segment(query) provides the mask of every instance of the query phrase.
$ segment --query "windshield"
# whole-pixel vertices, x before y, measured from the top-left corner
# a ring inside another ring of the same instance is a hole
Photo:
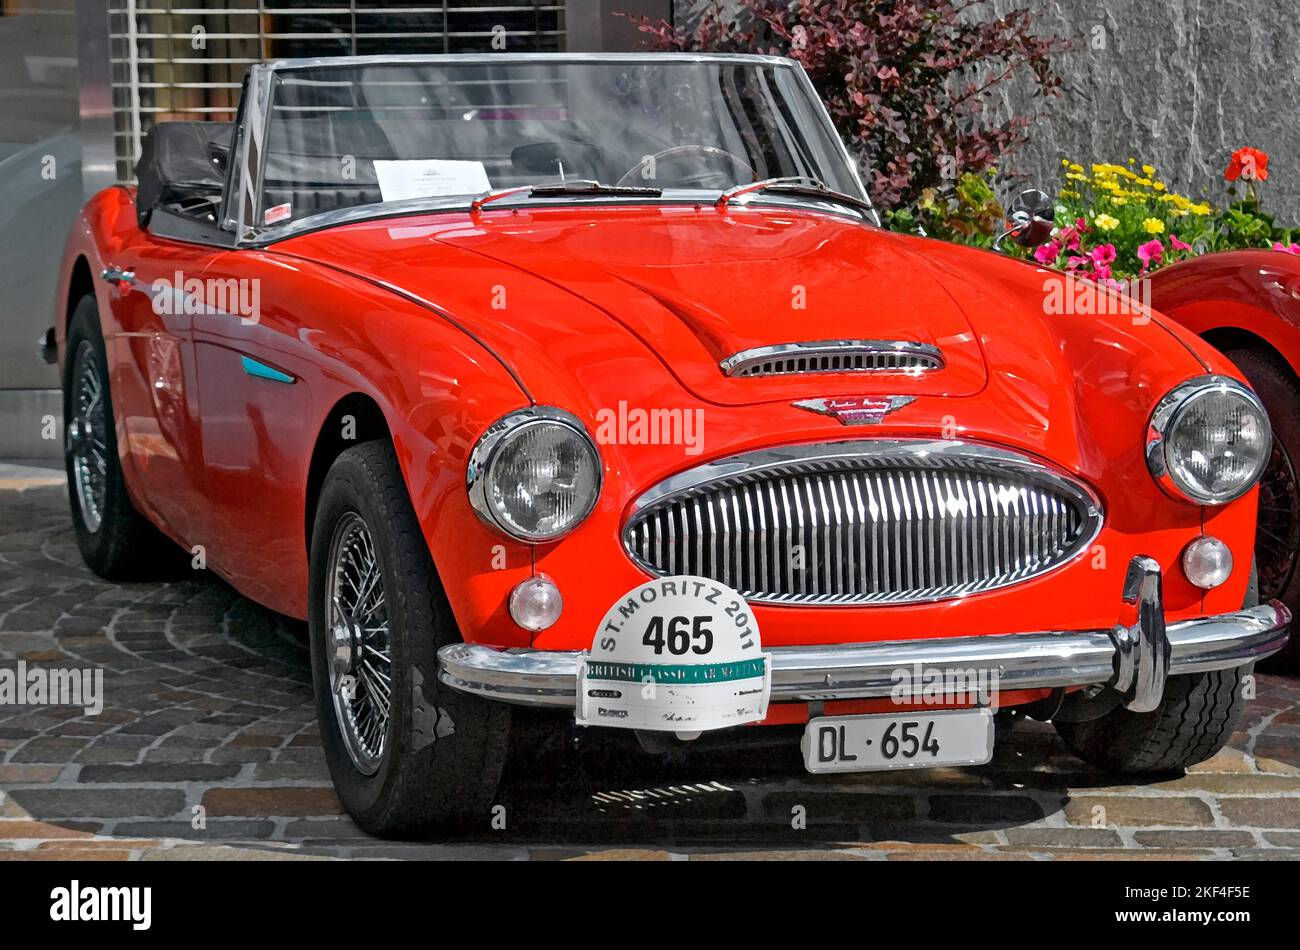
[[[497,189],[585,180],[609,186],[716,191],[777,176],[811,176],[838,191],[862,197],[862,189],[804,77],[792,66],[764,61],[647,59],[621,61],[411,62],[328,65],[277,70],[274,75],[260,198],[254,220],[266,227],[330,211],[415,198],[472,197]]]

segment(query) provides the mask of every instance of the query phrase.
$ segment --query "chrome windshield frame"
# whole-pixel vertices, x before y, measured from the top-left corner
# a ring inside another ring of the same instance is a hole
[[[865,203],[871,202],[858,168],[802,65],[793,59],[770,55],[719,53],[475,53],[471,54],[420,54],[330,57],[276,60],[251,66],[233,158],[238,174],[232,175],[226,190],[237,190],[223,201],[222,229],[233,232],[235,247],[262,247],[303,233],[350,222],[425,213],[468,210],[469,201],[463,196],[385,203],[331,211],[301,218],[288,227],[262,225],[262,189],[276,77],[301,70],[389,65],[467,65],[513,63],[736,63],[789,68],[809,101],[813,118],[836,145],[838,155]],[[670,204],[710,200],[705,192],[667,189],[661,197],[621,197],[607,201],[589,196],[525,199],[547,204]],[[879,214],[871,208],[872,223],[880,227]]]

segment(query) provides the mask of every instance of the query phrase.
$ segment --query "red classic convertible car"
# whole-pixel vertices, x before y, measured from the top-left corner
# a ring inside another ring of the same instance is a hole
[[[1261,398],[1271,417],[1274,435],[1270,458],[1261,479],[1255,556],[1261,597],[1279,599],[1293,612],[1300,607],[1300,487],[1296,474],[1300,459],[1300,401],[1300,256],[1268,250],[1244,250],[1203,255],[1158,271],[1151,277],[1151,305],[1222,350],[1237,366]],[[1300,670],[1300,640],[1293,638],[1272,663],[1291,671]]]
[[[139,576],[178,544],[255,601],[307,621],[324,749],[342,802],[363,827],[386,835],[489,818],[517,706],[553,711],[557,728],[626,728],[653,751],[725,728],[786,727],[813,772],[988,762],[998,723],[1023,715],[1053,721],[1072,750],[1097,766],[1125,772],[1179,769],[1216,753],[1239,719],[1246,672],[1286,642],[1287,609],[1256,597],[1251,565],[1258,478],[1271,447],[1267,416],[1232,364],[1195,335],[1155,314],[1138,319],[1050,314],[1042,303],[1049,272],[990,253],[882,231],[857,172],[799,65],[780,58],[725,55],[497,55],[281,61],[251,68],[235,124],[159,124],[143,150],[136,188],[112,187],[89,201],[69,240],[50,348],[65,379],[67,464],[76,534],[86,562],[104,578]],[[1016,233],[1027,240],[1043,226],[1031,199],[1016,214]]]

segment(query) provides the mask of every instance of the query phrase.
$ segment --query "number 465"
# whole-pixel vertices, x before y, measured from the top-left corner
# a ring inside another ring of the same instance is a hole
[[[713,632],[704,624],[712,622],[712,616],[675,616],[668,620],[666,637],[664,629],[664,617],[656,616],[650,620],[643,637],[643,644],[651,647],[656,655],[661,655],[666,647],[668,653],[674,655],[683,655],[689,651],[701,655],[708,654],[713,648]]]

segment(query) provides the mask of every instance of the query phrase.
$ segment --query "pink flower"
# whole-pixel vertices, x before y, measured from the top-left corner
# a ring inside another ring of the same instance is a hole
[[[1172,249],[1178,251],[1191,251],[1192,247],[1178,238],[1176,234],[1170,233],[1170,241]]]
[[[1293,254],[1300,255],[1300,245],[1294,244],[1288,245],[1284,245],[1279,242],[1273,244],[1273,249],[1277,251],[1287,252]]]
[[[1093,280],[1103,284],[1111,279],[1111,269],[1109,265],[1094,262],[1093,272],[1090,276]]]
[[[1076,219],[1075,228],[1078,232],[1083,233],[1087,232],[1089,229],[1085,218],[1080,217]]]
[[[1103,244],[1095,247],[1088,253],[1094,264],[1100,267],[1111,264],[1117,259],[1117,252],[1114,244]]]
[[[1061,248],[1059,244],[1053,240],[1047,243],[1039,246],[1034,252],[1034,258],[1042,265],[1049,266],[1055,263],[1059,256]]]
[[[1142,271],[1147,270],[1152,263],[1160,263],[1163,259],[1163,245],[1159,239],[1154,239],[1139,246],[1136,251],[1138,259],[1142,262]]]

